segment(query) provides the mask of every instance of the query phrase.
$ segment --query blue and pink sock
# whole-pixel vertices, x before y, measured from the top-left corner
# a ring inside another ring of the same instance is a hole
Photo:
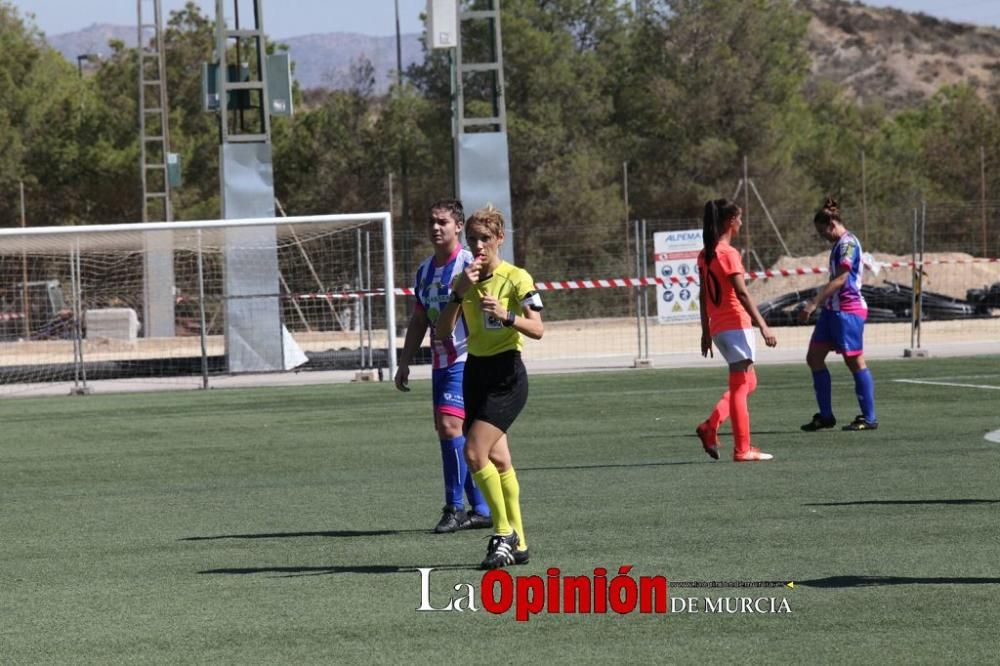
[[[832,381],[829,369],[825,367],[820,370],[813,370],[812,375],[814,389],[821,417],[825,419],[833,419],[832,398]]]
[[[856,394],[862,414],[867,422],[874,423],[877,421],[874,403],[874,382],[870,371],[867,367],[853,374]]]

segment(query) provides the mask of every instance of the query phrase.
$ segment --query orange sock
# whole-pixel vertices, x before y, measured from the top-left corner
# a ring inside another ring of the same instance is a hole
[[[729,377],[730,410],[734,440],[734,455],[746,454],[750,447],[750,420],[747,399],[756,383],[755,373],[749,371],[745,372],[730,372]]]
[[[729,418],[730,412],[730,391],[726,391],[722,396],[715,406],[711,414],[706,422],[711,429],[717,431],[725,421]]]

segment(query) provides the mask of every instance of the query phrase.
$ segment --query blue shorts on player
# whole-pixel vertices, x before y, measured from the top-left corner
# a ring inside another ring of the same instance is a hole
[[[464,419],[465,415],[465,409],[463,395],[463,379],[465,363],[459,362],[444,368],[434,369],[432,373],[432,388],[434,411],[455,416]]]
[[[823,308],[820,313],[809,346],[830,346],[837,353],[846,356],[856,356],[863,353],[863,335],[866,316]]]

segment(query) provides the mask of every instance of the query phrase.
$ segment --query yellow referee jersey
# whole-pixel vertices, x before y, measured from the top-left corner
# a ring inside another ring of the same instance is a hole
[[[501,321],[481,310],[480,306],[482,297],[487,294],[495,297],[506,310],[522,317],[526,307],[541,309],[541,300],[535,291],[533,279],[527,271],[504,261],[499,264],[490,277],[481,280],[466,292],[462,303],[463,313],[468,329],[468,353],[477,356],[492,356],[508,350],[523,350],[523,336],[512,327],[504,327]]]

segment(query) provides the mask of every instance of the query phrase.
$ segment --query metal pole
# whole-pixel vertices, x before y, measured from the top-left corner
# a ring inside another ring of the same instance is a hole
[[[293,308],[296,312],[300,321],[307,332],[312,332],[312,329],[300,306],[298,304],[296,296],[290,289],[285,278],[279,269],[278,275],[280,284],[284,292],[287,296]]]
[[[642,302],[641,293],[638,287],[635,287],[636,303],[636,323],[637,345],[637,358],[642,358],[642,331],[641,327],[642,307]],[[637,278],[641,276],[640,257],[641,259],[640,240],[640,220],[633,221],[636,262],[635,263],[635,274]]]
[[[396,338],[394,274],[393,259],[393,247],[392,218],[391,213],[383,217],[384,262],[385,266],[384,270],[386,281],[385,289],[386,307],[387,343],[389,377],[394,377],[396,370]]]
[[[405,141],[400,147],[401,189],[401,225],[403,229],[410,230],[409,219],[409,194],[408,171],[408,158]],[[398,0],[395,0],[395,20],[396,42],[397,74],[397,95],[401,97],[403,82],[401,47],[401,38]],[[403,270],[409,270],[411,252],[409,242],[403,246]],[[409,132],[407,127],[404,131],[408,139]]]
[[[71,394],[77,394],[80,390],[79,384],[80,382],[80,341],[79,336],[78,299],[76,263],[75,249],[70,249],[70,268],[71,290],[73,301],[71,310],[73,321],[72,331],[73,339],[74,384]]]
[[[366,327],[368,339],[368,363],[366,367],[370,369],[374,367],[373,358],[372,319],[372,297],[371,292],[372,288],[370,232],[365,230],[365,250],[367,295],[365,295],[367,319]]]
[[[868,219],[866,193],[866,165],[865,152],[863,149],[861,152],[862,204],[863,230],[863,246],[867,248],[868,246]]]
[[[918,271],[920,268],[917,263],[917,242],[918,220],[918,212],[916,208],[913,209],[913,230],[912,261],[913,265],[911,277],[911,336],[910,349],[915,349],[915,340],[918,315],[917,294],[919,287],[919,282]]]
[[[625,273],[627,276],[629,265],[629,224],[630,214],[629,195],[628,172],[628,161],[623,161],[623,185],[624,207],[625,217],[624,215],[625,229]]]
[[[920,245],[919,256],[920,266],[921,288],[918,302],[919,306],[919,318],[917,332],[917,347],[920,348],[921,344],[921,326],[919,325],[922,320],[923,284],[923,278],[925,277],[924,264],[925,234],[926,230],[927,210],[927,205],[925,200],[922,204],[922,213],[920,239]]]
[[[304,326],[307,332],[313,331],[299,304],[295,296],[290,289],[279,267],[278,274],[280,284],[284,291],[287,295],[293,308],[296,312],[301,322]],[[281,217],[288,217],[280,201],[275,197],[274,201],[276,209]]]
[[[80,384],[78,387],[75,377],[74,388],[75,393],[88,393],[84,353],[83,329],[82,322],[83,315],[82,298],[82,277],[79,244],[79,239],[77,239],[71,255],[71,268],[74,296],[74,330],[78,351],[78,372]]]
[[[643,359],[648,361],[649,355],[649,344],[648,325],[649,315],[648,292],[648,287],[644,285],[642,288],[643,300],[643,322],[644,352]],[[642,268],[642,278],[648,278],[647,245],[647,237],[646,220],[642,219],[642,254],[640,259]]]
[[[402,85],[402,68],[401,45],[400,19],[399,8],[399,4],[398,0],[394,0],[395,8],[395,24],[396,46],[397,72],[397,85],[401,87]]]
[[[452,126],[451,130],[453,149],[451,153],[451,174],[452,196],[458,200],[461,196],[458,172],[459,166],[459,147],[458,140],[460,132],[460,122],[459,118],[461,101],[461,92],[459,87],[456,49],[451,47],[448,51],[450,78],[450,94],[452,114]]]
[[[198,243],[197,246],[197,267],[198,283],[199,305],[201,358],[202,380],[202,389],[209,389],[208,370],[205,296],[203,262],[202,239],[202,230],[198,229],[197,234]]]
[[[743,163],[743,182],[745,186],[744,191],[745,204],[743,210],[743,231],[742,231],[745,241],[745,249],[748,265],[752,249],[750,227],[750,212],[749,208],[750,202],[750,192],[748,170],[748,158],[744,154]]]
[[[787,257],[792,255],[787,245],[784,240],[782,235],[763,199],[756,187],[753,181],[749,181],[749,185],[752,189],[756,198],[761,206],[777,237]],[[758,263],[762,269],[764,268],[758,256]],[[748,255],[748,265],[749,263],[749,253]]]
[[[365,302],[363,296],[359,294],[355,300],[356,306],[357,325],[359,336],[359,368],[363,368],[365,355],[364,344],[364,318]],[[356,232],[357,266],[357,288],[360,293],[364,290],[363,275],[363,261],[361,241],[361,231],[359,228]]]
[[[237,38],[235,41],[236,69],[239,80],[243,77],[239,74],[241,67],[242,60],[241,51],[241,39]],[[244,111],[241,105],[237,105],[236,116],[238,126],[240,131],[245,130],[245,120]],[[234,29],[238,31],[241,27],[239,13],[239,0],[234,0]]]
[[[981,213],[982,235],[982,257],[989,257],[988,248],[987,225],[986,202],[986,183],[985,160],[985,148],[981,144],[980,148],[981,166]]]
[[[26,249],[23,245],[22,250],[22,309],[24,332],[24,338],[26,341],[30,339],[30,313],[29,300],[28,277],[28,267],[26,253]],[[19,181],[20,197],[21,227],[26,229],[26,209],[24,187],[23,181]]]
[[[388,210],[390,214],[394,214],[393,179],[393,174],[390,172],[388,175]]]

